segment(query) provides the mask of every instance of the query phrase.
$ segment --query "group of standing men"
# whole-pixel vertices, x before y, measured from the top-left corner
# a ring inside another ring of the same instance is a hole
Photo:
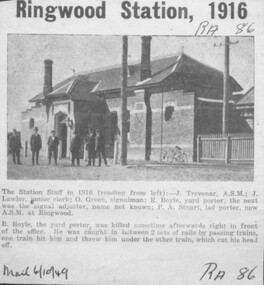
[[[99,129],[97,129],[94,133],[90,128],[89,131],[86,137],[85,136],[86,149],[88,152],[88,162],[87,166],[95,166],[95,163],[96,155],[98,155],[98,159],[99,161],[98,166],[101,166],[101,159],[103,158],[105,166],[107,166],[107,162],[105,154],[105,146],[104,137],[101,133]],[[78,166],[80,165],[80,161],[79,157],[81,150],[82,142],[80,137],[76,131],[74,133],[75,137],[72,139],[71,143],[70,150],[72,154],[72,165],[74,165],[76,159],[76,161]]]
[[[12,154],[13,159],[13,163],[21,165],[20,158],[20,151],[22,147],[21,142],[20,136],[16,129],[13,129],[13,132],[9,139],[9,148]],[[30,144],[31,149],[32,153],[32,163],[34,166],[35,162],[38,166],[39,162],[39,152],[42,147],[42,142],[41,137],[38,133],[38,129],[36,126],[34,129],[34,134],[31,135]],[[51,157],[49,154],[49,158]],[[56,163],[56,159],[55,157],[55,161]]]
[[[105,154],[105,146],[104,137],[98,128],[95,133],[90,129],[85,139],[86,147],[87,152],[88,150],[88,162],[87,166],[95,166],[96,155],[98,156],[99,162],[98,166],[101,166],[101,159],[103,158],[105,166],[107,166],[107,162]],[[12,153],[13,161],[14,164],[21,164],[20,159],[20,149],[22,148],[21,143],[20,137],[15,128],[12,134],[9,139],[9,147]],[[38,129],[36,126],[34,129],[34,134],[32,134],[30,141],[30,145],[32,153],[32,164],[39,164],[39,152],[42,147],[42,142],[41,137],[38,133]],[[71,142],[70,149],[72,156],[72,165],[74,166],[76,160],[78,167],[80,164],[80,156],[82,145],[82,140],[78,133],[74,130],[74,136]],[[57,165],[58,150],[59,142],[59,138],[55,135],[55,131],[53,130],[48,140],[48,153],[49,165],[51,162],[52,155],[53,153],[55,165]]]
[[[20,136],[16,129],[13,129],[13,132],[10,137],[8,142],[9,148],[12,154],[13,162],[15,164],[21,165],[20,158],[20,151],[22,147],[21,142]],[[38,133],[38,129],[36,126],[34,129],[34,135],[33,133],[30,140],[30,144],[32,152],[32,164],[39,164],[39,152],[42,146],[42,142],[41,137]]]

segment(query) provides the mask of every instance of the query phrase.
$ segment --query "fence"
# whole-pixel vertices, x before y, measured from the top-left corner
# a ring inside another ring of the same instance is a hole
[[[197,162],[209,162],[232,163],[254,163],[254,139],[253,134],[230,134],[224,137],[220,134],[209,134],[207,135],[199,135],[197,138]]]

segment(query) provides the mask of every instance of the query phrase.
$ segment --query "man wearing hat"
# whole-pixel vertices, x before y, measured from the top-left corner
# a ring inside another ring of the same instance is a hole
[[[89,129],[89,131],[85,139],[86,143],[86,149],[88,152],[88,162],[87,166],[95,165],[95,136],[96,136],[95,132],[91,129]]]
[[[32,152],[32,164],[34,165],[36,159],[36,164],[38,165],[39,156],[39,152],[42,146],[42,142],[41,137],[38,133],[38,127],[35,127],[34,130],[35,131],[34,134],[32,134],[30,142],[30,144]]]
[[[108,166],[105,154],[105,144],[104,137],[99,129],[96,130],[95,143],[95,150],[98,155],[99,161],[98,167],[99,166],[100,168],[101,164],[101,157],[103,157],[104,162],[105,166]]]
[[[59,140],[57,136],[56,137],[55,132],[53,129],[51,132],[51,135],[48,140],[48,149],[49,165],[51,162],[52,152],[54,155],[54,160],[56,165],[57,165],[57,161],[58,151]]]
[[[20,154],[21,144],[20,137],[16,129],[13,129],[13,132],[9,139],[9,147],[12,153],[13,159],[13,163],[16,164],[16,161],[18,165],[22,164],[20,162]]]
[[[74,166],[75,160],[75,158],[77,162],[77,166],[80,166],[80,157],[79,159],[81,148],[82,143],[81,138],[78,134],[77,131],[74,131],[74,136],[71,142],[70,149],[70,150],[72,154],[72,166]]]

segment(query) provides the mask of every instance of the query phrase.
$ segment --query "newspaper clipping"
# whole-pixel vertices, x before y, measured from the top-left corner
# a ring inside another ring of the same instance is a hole
[[[2,101],[0,116],[0,125],[3,135],[0,140],[1,151],[0,176],[0,284],[35,284],[144,285],[240,284],[263,285],[263,251],[264,119],[263,79],[264,69],[264,4],[262,0],[245,1],[181,0],[177,1],[65,0],[12,0],[0,2],[0,76]]]

